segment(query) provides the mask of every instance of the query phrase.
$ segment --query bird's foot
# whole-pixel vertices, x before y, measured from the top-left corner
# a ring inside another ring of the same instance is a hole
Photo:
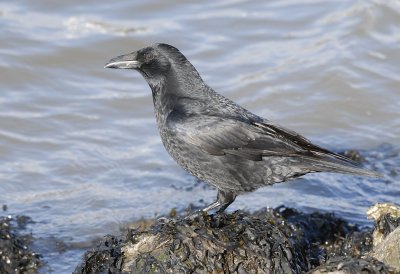
[[[207,212],[203,210],[197,210],[193,212],[186,216],[184,219],[186,222],[195,222],[201,220],[199,219],[203,217],[208,214],[207,213]]]

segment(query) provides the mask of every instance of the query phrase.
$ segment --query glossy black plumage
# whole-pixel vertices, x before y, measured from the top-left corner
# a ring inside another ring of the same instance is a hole
[[[156,44],[137,51],[114,58],[105,66],[109,68],[117,68],[134,69],[140,72],[148,83],[152,91],[156,118],[162,141],[166,149],[175,161],[198,178],[215,186],[218,190],[218,199],[203,210],[210,210],[216,208],[223,210],[234,201],[237,194],[252,191],[260,187],[289,180],[311,172],[336,172],[377,177],[376,173],[362,169],[345,157],[334,153],[313,144],[308,140],[295,132],[273,123],[252,113],[216,92],[204,83],[197,71],[179,50],[167,44]]]

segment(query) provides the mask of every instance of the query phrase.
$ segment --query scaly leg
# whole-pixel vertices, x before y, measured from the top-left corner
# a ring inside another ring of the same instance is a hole
[[[217,198],[218,199],[203,209],[202,210],[202,211],[207,212],[211,210],[216,209],[218,208],[217,212],[220,213],[224,211],[235,199],[237,195],[231,192],[227,191],[218,190]]]
[[[217,213],[221,213],[222,212],[235,200],[236,196],[234,193],[225,191],[218,190],[217,198],[218,199],[203,209],[198,211],[196,211],[185,217],[185,220],[192,220],[203,214],[203,212],[207,212],[218,208]]]

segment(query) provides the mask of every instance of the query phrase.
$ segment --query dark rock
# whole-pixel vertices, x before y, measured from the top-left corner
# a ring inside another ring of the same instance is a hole
[[[33,238],[30,234],[21,234],[20,232],[25,228],[27,223],[32,222],[30,218],[25,216],[17,216],[15,219],[11,217],[0,217],[0,273],[36,273],[39,268],[43,264],[40,258],[41,256],[30,249]]]
[[[229,214],[203,215],[190,219],[183,219],[179,217],[175,219],[163,218],[157,220],[150,226],[142,226],[143,220],[139,223],[142,228],[129,228],[124,236],[119,238],[108,236],[104,239],[97,249],[87,252],[82,263],[76,269],[74,273],[91,273],[95,272],[118,273],[280,273],[301,273],[319,271],[313,273],[323,273],[340,270],[340,273],[362,273],[367,270],[371,273],[390,273],[390,269],[382,263],[368,255],[372,247],[372,232],[350,224],[330,213],[319,213],[305,214],[289,208],[281,207],[275,209],[267,209],[251,214],[239,211]]]
[[[94,251],[89,251],[85,253],[84,258],[84,263],[76,268],[75,273],[108,273],[112,274],[123,273],[120,271],[121,267],[123,258],[121,248],[121,239],[117,239],[116,237],[110,235],[104,236],[104,238]]]
[[[176,273],[180,272],[197,273],[210,272],[232,273],[236,272],[243,273],[271,272],[278,273],[300,273],[305,271],[307,266],[302,261],[289,238],[278,228],[267,219],[263,220],[241,212],[236,212],[233,214],[203,215],[193,220],[175,219],[159,219],[149,230],[141,231],[133,229],[128,230],[125,241],[115,254],[123,254],[122,260],[110,259],[116,249],[107,248],[108,254],[104,253],[103,243],[97,251],[86,253],[84,263],[78,267],[75,273],[88,273],[98,270],[103,271],[107,270],[101,267],[105,265],[104,261],[113,266],[119,265],[118,271],[133,273],[141,271],[145,273],[152,272],[163,272]],[[95,258],[101,264],[93,264]],[[97,259],[102,254],[101,260]]]

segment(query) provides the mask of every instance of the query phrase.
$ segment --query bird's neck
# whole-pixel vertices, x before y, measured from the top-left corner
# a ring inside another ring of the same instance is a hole
[[[169,74],[162,78],[149,82],[149,85],[152,91],[154,107],[157,120],[158,123],[164,123],[170,112],[174,110],[181,102],[183,98],[185,99],[190,98],[197,100],[201,100],[201,98],[204,94],[203,93],[205,84],[200,77],[194,77],[191,75],[183,75],[173,71],[173,72]],[[181,76],[177,77],[177,73]]]
[[[171,89],[172,88],[165,79],[155,85],[151,85],[149,82],[150,88],[151,86],[154,108],[157,123],[160,128],[164,123],[165,123],[166,119],[171,111],[173,110],[176,103],[177,97]]]

